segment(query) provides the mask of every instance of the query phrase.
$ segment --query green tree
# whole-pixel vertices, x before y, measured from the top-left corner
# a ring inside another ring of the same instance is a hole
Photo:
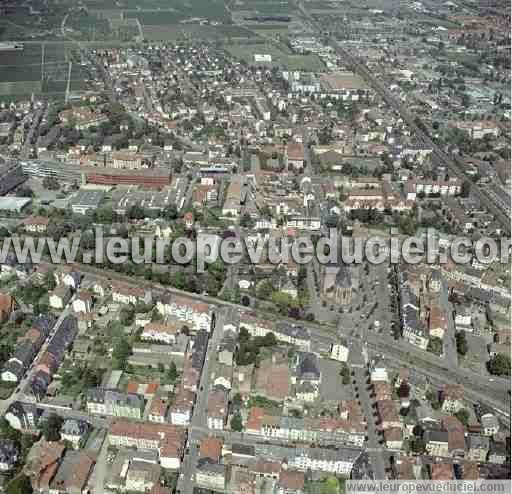
[[[465,332],[464,331],[460,331],[456,333],[456,345],[458,354],[462,356],[466,355],[468,350],[468,345]]]
[[[125,338],[120,338],[115,341],[113,352],[112,351],[112,356],[115,368],[119,370],[125,370],[128,362],[128,359],[132,353],[132,349],[131,346]]]
[[[443,351],[443,342],[440,338],[436,337],[431,337],[428,344],[427,349],[429,352],[434,353],[438,355],[441,355]]]
[[[32,486],[29,478],[24,473],[20,473],[20,474],[13,478],[9,483],[6,488],[6,494],[32,494],[33,492]]]
[[[330,476],[324,480],[321,487],[321,494],[340,494],[340,487],[339,482],[337,478],[333,476]]]
[[[174,362],[171,362],[169,366],[169,368],[167,372],[167,377],[169,381],[174,382],[175,382],[178,377],[178,372],[176,366]]]
[[[510,375],[511,364],[511,360],[509,355],[503,354],[496,354],[488,363],[488,369],[491,374],[501,376]]]
[[[467,426],[469,421],[469,413],[466,409],[462,409],[457,412],[453,415],[465,426]]]
[[[60,431],[63,421],[61,417],[54,413],[52,413],[44,423],[42,428],[42,432],[44,437],[47,441],[59,441],[61,437],[60,435]]]
[[[350,370],[347,364],[343,362],[340,371],[340,376],[342,377],[342,381],[343,385],[348,385],[350,382]]]
[[[411,447],[411,451],[417,454],[422,454],[425,450],[426,445],[424,440],[420,437],[415,437],[415,438],[411,440],[410,447]]]
[[[243,429],[243,424],[241,415],[237,411],[232,417],[230,425],[231,425],[231,429],[236,432],[241,432]]]

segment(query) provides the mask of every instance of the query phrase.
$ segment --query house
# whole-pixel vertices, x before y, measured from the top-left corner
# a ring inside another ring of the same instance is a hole
[[[383,430],[390,428],[401,428],[401,424],[397,408],[397,406],[394,401],[390,400],[383,400],[377,402],[377,412],[380,419],[381,425]]]
[[[114,302],[124,304],[131,304],[136,305],[138,302],[146,304],[150,304],[152,299],[151,291],[137,286],[133,286],[128,284],[123,284],[117,283],[112,286],[112,298]]]
[[[403,438],[402,429],[399,427],[390,427],[392,428],[385,429],[383,435],[384,433],[384,440],[387,448],[395,450],[401,450],[403,443]]]
[[[25,473],[30,479],[32,487],[35,492],[49,492],[51,483],[55,476],[66,448],[64,444],[57,442],[49,442],[42,440],[34,444],[28,453],[25,465]]]
[[[0,438],[0,472],[4,473],[9,471],[13,469],[17,462],[19,457],[19,452],[18,448],[13,440],[4,438]]]
[[[83,445],[90,429],[89,423],[83,420],[77,419],[66,419],[63,423],[60,431],[61,439],[67,441],[72,444],[75,449],[77,449]]]
[[[449,416],[442,419],[442,428],[448,432],[448,452],[451,457],[464,457],[466,444],[465,443],[465,430],[463,424],[454,416]]]
[[[213,462],[209,458],[199,459],[196,470],[196,485],[200,488],[218,492],[225,492],[226,470],[226,465]]]
[[[190,423],[191,418],[196,396],[194,392],[184,387],[180,387],[176,393],[173,405],[170,408],[170,420],[173,425],[188,426]]]
[[[171,322],[161,323],[151,322],[146,324],[140,336],[141,340],[148,341],[154,341],[169,344],[173,344],[176,342],[176,338],[179,333],[179,330],[177,322]]]
[[[490,463],[498,465],[503,465],[506,463],[508,455],[507,450],[506,444],[503,442],[491,441],[489,450],[488,461]]]
[[[166,417],[169,406],[166,400],[155,396],[152,400],[151,403],[148,416],[148,420],[151,422],[163,423],[166,422]]]
[[[7,294],[0,293],[0,323],[6,322],[10,317],[11,313],[15,310],[15,299],[11,295]]]
[[[442,404],[442,410],[447,413],[451,413],[452,414],[457,412],[464,407],[463,399],[464,395],[464,387],[459,384],[450,385],[452,384],[445,384],[441,394]]]
[[[220,462],[222,454],[222,448],[223,444],[221,439],[214,437],[209,437],[202,439],[199,451],[199,459],[206,458],[216,463]]]
[[[93,300],[91,294],[87,292],[80,291],[77,295],[72,304],[73,309],[75,313],[90,313],[92,309]]]
[[[92,472],[95,462],[87,452],[80,451],[67,450],[59,466],[55,476],[51,482],[49,490],[50,494],[81,494],[86,490],[89,478]]]
[[[217,389],[209,394],[207,406],[207,420],[208,428],[215,430],[223,430],[226,420],[228,409],[228,399],[227,392],[222,389]]]
[[[425,448],[428,454],[433,456],[444,457],[449,457],[448,440],[448,433],[446,430],[436,429],[427,429],[424,433],[423,437],[425,442]]]
[[[13,428],[20,431],[25,430],[33,430],[37,428],[39,416],[35,405],[31,403],[23,403],[15,400],[7,409],[4,417]]]
[[[110,492],[123,492],[127,491],[136,492],[152,492],[155,487],[160,487],[158,481],[161,471],[158,461],[158,451],[154,450],[140,451],[121,448],[117,452],[113,461],[109,464],[104,481],[106,489]]]
[[[61,284],[56,287],[50,294],[49,299],[49,304],[51,308],[58,310],[62,310],[67,304],[71,298],[71,293],[70,289],[67,285]]]
[[[295,170],[300,171],[304,168],[305,162],[305,155],[304,144],[292,142],[287,144],[285,152],[285,165],[287,169]]]
[[[184,451],[185,437],[184,430],[173,425],[166,424],[131,422],[123,419],[113,421],[110,426],[108,437],[110,444],[119,447],[134,447],[137,449],[158,451],[161,464],[163,468],[170,469],[179,469]]]
[[[276,485],[275,490],[276,494],[304,494],[305,478],[304,473],[300,471],[288,470],[282,469],[279,475],[279,479]]]
[[[184,297],[168,294],[164,294],[157,302],[157,310],[165,317],[171,317],[182,321],[189,326],[192,331],[203,331],[210,332],[213,314],[212,308],[208,304]]]
[[[95,414],[138,419],[140,420],[144,411],[144,401],[142,397],[136,394],[127,393],[123,393],[102,388],[90,388],[87,393],[87,407],[88,413]]]
[[[213,384],[216,388],[221,387],[228,391],[231,390],[233,369],[232,366],[227,365],[217,362],[215,366]]]
[[[233,366],[233,360],[236,347],[236,336],[233,332],[229,331],[224,333],[224,335],[219,345],[217,356],[218,362],[224,365]]]
[[[25,219],[22,222],[25,232],[36,233],[45,233],[50,222],[49,218],[40,216],[31,216]]]
[[[332,344],[331,346],[331,350],[330,355],[332,359],[337,360],[341,362],[346,362],[348,361],[348,357],[349,351],[348,347],[342,344]]]
[[[499,423],[495,415],[491,414],[492,413],[488,413],[481,416],[480,419],[482,426],[482,433],[486,436],[492,436],[498,433],[499,429]]]
[[[469,460],[479,463],[483,463],[487,460],[487,456],[489,452],[490,444],[489,438],[487,437],[476,434],[469,434],[466,438],[466,446],[467,452],[465,457]]]
[[[454,474],[453,465],[450,463],[436,463],[431,465],[431,480],[436,481],[441,481],[454,480]]]

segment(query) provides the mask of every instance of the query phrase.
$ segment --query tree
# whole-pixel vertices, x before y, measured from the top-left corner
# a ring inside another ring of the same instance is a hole
[[[237,411],[232,417],[230,425],[231,425],[231,429],[236,432],[241,432],[243,429],[243,424],[241,415]]]
[[[232,404],[235,409],[240,409],[240,408],[242,405],[243,401],[241,396],[240,393],[236,393],[238,394],[235,394],[232,400]]]
[[[456,341],[457,353],[461,355],[462,356],[466,355],[468,350],[468,346],[465,332],[464,331],[460,331],[456,333]]]
[[[440,338],[436,337],[431,337],[428,344],[427,349],[429,352],[434,353],[438,355],[441,355],[443,351],[443,342]]]
[[[54,413],[52,413],[45,422],[42,428],[42,432],[44,437],[47,441],[59,441],[61,437],[60,435],[60,431],[63,421],[61,417]]]
[[[457,412],[453,415],[465,426],[467,426],[469,421],[469,414],[467,410],[466,409],[462,409]]]
[[[6,494],[32,494],[33,492],[31,482],[28,476],[22,473],[12,479],[9,483],[6,488]]]
[[[333,476],[328,476],[322,483],[321,490],[321,494],[340,494],[340,487],[339,482],[337,478]]]
[[[18,187],[17,193],[18,197],[34,197],[34,191],[29,187],[25,185]]]
[[[174,204],[170,204],[164,209],[163,213],[163,217],[167,219],[168,220],[172,220],[176,219],[178,215],[178,211],[176,205]]]
[[[254,226],[254,221],[249,214],[245,213],[244,213],[240,220],[240,226],[244,228],[250,228]]]
[[[415,438],[411,440],[410,447],[411,445],[411,451],[417,454],[422,454],[425,450],[426,445],[424,439],[420,437],[415,437]]]
[[[125,370],[130,356],[132,352],[131,346],[125,338],[120,338],[115,342],[113,351],[112,356],[114,363],[114,367],[119,370]]]
[[[408,398],[410,394],[410,387],[404,380],[399,387],[397,393],[399,398]]]
[[[488,369],[491,374],[501,376],[506,375],[510,375],[511,361],[510,356],[505,354],[496,354],[488,363]]]
[[[42,183],[45,188],[51,190],[58,190],[60,189],[60,185],[56,177],[45,177]]]
[[[171,382],[175,382],[178,377],[178,372],[176,366],[174,362],[171,362],[169,366],[169,368],[167,372],[167,377]]]
[[[342,384],[347,386],[350,382],[350,370],[347,364],[343,362],[340,371],[340,375],[342,378]]]

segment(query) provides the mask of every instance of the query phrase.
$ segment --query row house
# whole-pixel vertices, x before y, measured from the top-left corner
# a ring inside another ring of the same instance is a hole
[[[130,285],[126,284],[116,284],[112,286],[112,298],[114,302],[122,304],[131,304],[135,305],[138,303],[150,304],[152,299],[151,291],[143,288]]]
[[[87,407],[88,413],[94,414],[128,418],[141,419],[144,411],[144,401],[142,397],[136,394],[126,393],[122,393],[102,388],[91,388],[87,394]]]
[[[296,346],[304,351],[309,351],[311,338],[309,330],[301,326],[283,322],[278,323],[266,320],[260,319],[250,315],[244,315],[241,327],[244,327],[252,337],[263,337],[268,333],[272,333],[278,341]]]
[[[175,318],[188,324],[193,331],[210,331],[213,319],[213,310],[211,306],[202,302],[198,302],[188,298],[176,296],[170,294],[166,294],[157,301],[157,310],[165,317]]]
[[[12,356],[7,361],[1,375],[2,381],[13,382],[19,382],[25,373],[42,346],[49,334],[55,322],[53,317],[43,316],[39,316],[34,322],[32,326],[23,337],[19,341]]]
[[[179,329],[177,323],[174,321],[167,321],[164,323],[151,322],[145,325],[142,332],[140,336],[141,340],[146,341],[154,341],[169,344],[173,344],[176,342],[176,338],[179,333]]]
[[[109,443],[113,446],[118,447],[134,447],[139,450],[145,450],[158,451],[161,466],[166,469],[179,469],[183,457],[186,435],[184,430],[173,425],[168,424],[146,423],[137,423],[124,420],[115,420],[110,426],[108,436]]]

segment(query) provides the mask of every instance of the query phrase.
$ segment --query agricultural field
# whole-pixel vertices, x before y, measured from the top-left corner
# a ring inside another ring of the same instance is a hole
[[[290,3],[286,0],[237,0],[231,8],[232,11],[252,11],[262,15],[289,15],[292,10]]]
[[[143,26],[143,30],[144,38],[149,41],[169,41],[189,39],[189,40],[198,39],[209,41],[213,41],[218,40],[226,42],[244,40],[257,39],[258,35],[251,31],[242,27],[223,25],[216,26],[192,24],[171,24],[167,25],[157,25]]]
[[[268,54],[272,56],[272,62],[267,65],[272,66],[284,67],[289,70],[320,71],[325,70],[325,66],[319,57],[315,54],[305,55],[298,55],[294,54],[284,45],[278,45],[271,43],[264,42],[262,43],[242,44],[232,45],[226,44],[224,47],[230,54],[236,58],[245,60],[248,64],[265,65],[259,62],[254,62],[254,54]]]
[[[24,49],[19,51],[6,51],[0,52],[0,65],[2,69],[0,73],[0,96],[23,95],[34,93],[38,94],[55,95],[63,94],[66,89],[69,70],[70,53],[69,48],[57,43],[44,43],[44,49],[42,44],[24,44]],[[71,72],[71,89],[76,91],[84,88],[86,75],[79,65],[73,64]]]

